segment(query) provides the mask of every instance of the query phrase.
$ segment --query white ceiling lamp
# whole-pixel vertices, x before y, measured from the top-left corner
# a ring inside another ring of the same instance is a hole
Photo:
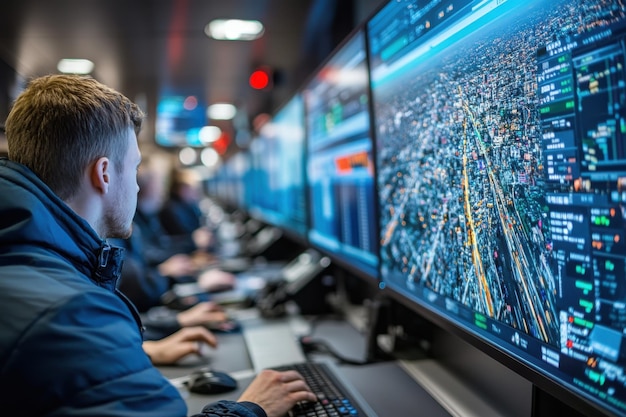
[[[212,120],[229,120],[233,119],[237,112],[236,108],[234,105],[227,103],[215,103],[217,104],[210,105],[207,110],[207,116]]]
[[[62,59],[57,63],[57,68],[61,73],[70,74],[79,74],[84,75],[89,74],[93,71],[94,65],[92,61],[85,59]]]
[[[207,144],[217,141],[220,137],[222,133],[221,129],[216,126],[205,126],[200,129],[199,133],[199,137],[202,143]]]
[[[232,40],[249,41],[257,39],[263,35],[264,29],[263,25],[260,21],[252,20],[226,19],[215,19],[205,26],[205,34],[210,37],[217,40]]]
[[[200,159],[203,165],[209,168],[216,167],[220,160],[220,157],[216,150],[212,148],[206,148],[201,151]]]
[[[190,147],[183,147],[179,152],[179,159],[182,164],[187,166],[192,165],[196,163],[198,155],[197,156],[196,150]]]

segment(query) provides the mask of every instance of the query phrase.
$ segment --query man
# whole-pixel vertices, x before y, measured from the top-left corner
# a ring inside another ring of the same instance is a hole
[[[15,102],[5,124],[9,159],[0,160],[0,405],[3,415],[53,416],[184,416],[188,410],[178,392],[153,366],[142,346],[141,327],[136,310],[115,287],[122,259],[122,250],[107,244],[106,237],[129,237],[137,196],[136,170],[141,158],[136,139],[144,116],[138,107],[122,95],[90,78],[76,76],[52,75],[33,80]],[[208,416],[282,417],[297,401],[314,401],[315,397],[297,373],[268,371],[260,373],[237,402],[225,401],[208,405],[202,413]]]

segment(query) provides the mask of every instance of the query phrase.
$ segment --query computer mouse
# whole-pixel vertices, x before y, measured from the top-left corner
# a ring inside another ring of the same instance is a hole
[[[214,394],[223,393],[235,390],[238,386],[237,381],[227,373],[208,369],[202,369],[192,372],[187,382],[187,386],[190,392],[201,394]]]

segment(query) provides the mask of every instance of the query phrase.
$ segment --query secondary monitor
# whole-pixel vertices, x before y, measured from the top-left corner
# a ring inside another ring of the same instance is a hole
[[[297,238],[306,239],[307,219],[305,170],[304,104],[300,93],[296,93],[261,129],[260,135],[252,140],[250,146],[250,170],[246,180],[247,191],[246,196],[249,200],[251,215],[281,229]]]
[[[246,181],[250,171],[250,153],[246,150],[240,150],[222,163],[211,178],[208,179],[206,185],[207,193],[211,196],[216,198],[225,206],[232,209],[247,210],[249,202],[247,194],[250,190],[246,186]]]
[[[370,133],[369,84],[364,31],[360,30],[341,45],[305,86],[303,93],[306,106],[307,166],[311,223],[308,237],[310,243],[331,255],[335,261],[341,262],[358,272],[377,279],[377,269],[378,263],[375,200],[373,147]]]
[[[427,1],[395,0],[383,6],[368,22],[380,213],[381,275],[390,293],[447,327],[458,331],[557,398],[589,414],[626,414],[626,121],[626,40],[624,3],[615,1],[527,0]]]

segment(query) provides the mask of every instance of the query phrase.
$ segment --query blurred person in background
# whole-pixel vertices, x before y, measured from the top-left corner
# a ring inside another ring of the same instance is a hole
[[[210,297],[209,293],[232,288],[235,280],[234,275],[214,268],[207,268],[202,255],[195,256],[193,252],[195,246],[189,237],[167,235],[161,226],[158,215],[164,199],[165,178],[154,159],[146,158],[140,166],[137,175],[139,188],[136,212],[133,221],[133,229],[130,238],[112,240],[113,243],[126,249],[125,259],[118,287],[135,305],[141,314],[146,330],[145,338],[151,340],[162,338],[183,327],[205,325],[211,328],[229,330],[233,324],[219,305],[208,301]],[[174,284],[195,281],[205,293],[167,301],[165,297],[170,295]],[[175,303],[175,308],[171,309],[164,305]]]
[[[206,251],[210,249],[213,239],[211,231],[206,227],[203,214],[200,208],[200,202],[203,195],[201,178],[197,172],[188,168],[174,168],[171,173],[168,196],[160,209],[159,218],[164,229],[170,236],[185,239],[193,239],[197,249]]]

